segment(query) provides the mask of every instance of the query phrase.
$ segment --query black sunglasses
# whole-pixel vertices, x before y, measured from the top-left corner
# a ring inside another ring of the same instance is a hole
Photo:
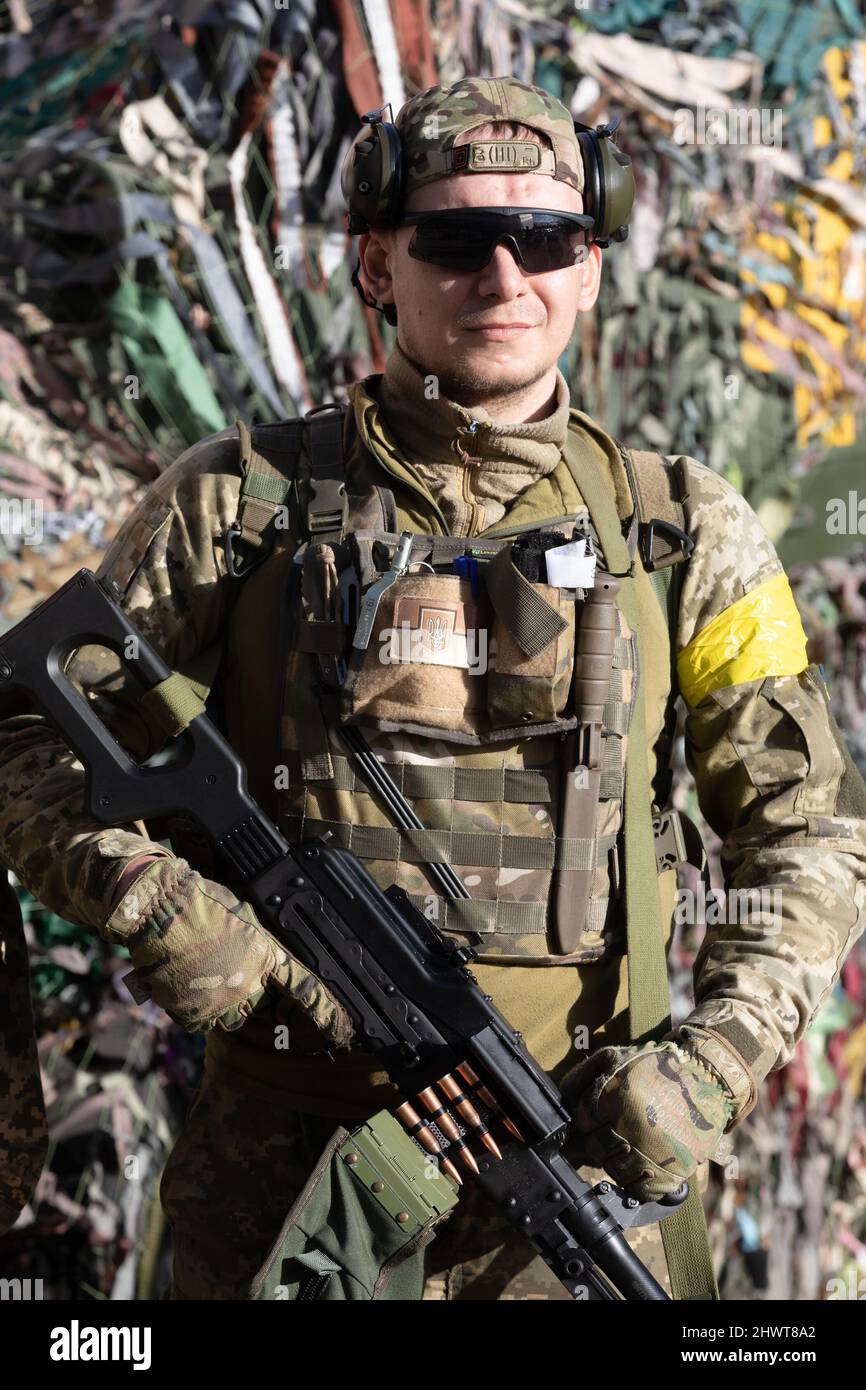
[[[525,272],[531,275],[562,269],[585,260],[595,220],[588,215],[555,210],[520,207],[472,207],[412,213],[401,217],[402,224],[416,225],[407,250],[413,258],[457,271],[479,271],[489,262],[497,245],[504,242]]]

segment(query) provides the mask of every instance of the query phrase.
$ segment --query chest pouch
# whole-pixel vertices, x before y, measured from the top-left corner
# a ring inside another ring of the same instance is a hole
[[[502,551],[486,566],[485,583],[493,610],[490,669],[488,678],[487,707],[491,728],[507,737],[522,736],[534,725],[572,727],[573,720],[561,718],[566,713],[574,663],[576,609],[585,597],[584,591],[557,587],[541,580],[546,573],[544,555],[546,550],[563,544],[567,538],[560,533],[532,533],[521,537]]]
[[[569,730],[576,723],[567,711],[574,656],[575,613],[585,591],[563,589],[528,578],[526,557],[533,553],[528,538],[483,540],[474,545],[462,538],[415,536],[402,542],[396,537],[358,531],[347,538],[357,589],[357,612],[342,614],[348,653],[340,697],[341,722],[364,723],[384,731],[402,731],[477,745]],[[558,531],[534,531],[537,573],[545,548],[561,545],[569,538]],[[348,592],[347,581],[332,577],[328,582]]]

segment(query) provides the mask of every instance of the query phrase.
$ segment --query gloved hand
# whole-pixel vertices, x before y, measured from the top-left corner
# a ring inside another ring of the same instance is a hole
[[[617,1184],[642,1201],[658,1199],[672,1192],[693,1175],[700,1164],[717,1152],[723,1135],[739,1115],[735,1096],[718,1071],[699,1056],[698,1031],[683,1027],[661,1041],[638,1046],[604,1047],[569,1072],[562,1083],[563,1098],[574,1119],[571,1141],[579,1162],[604,1168]],[[711,1042],[717,1055],[719,1044],[714,1038]]]
[[[148,863],[116,902],[100,933],[109,942],[128,946],[135,968],[129,985],[136,998],[150,997],[188,1032],[201,1032],[216,1027],[232,1032],[274,992],[294,998],[334,1047],[347,1047],[353,1033],[350,1017],[317,977],[288,952],[260,924],[251,905],[238,900],[231,890],[198,874],[183,858],[165,856]]]

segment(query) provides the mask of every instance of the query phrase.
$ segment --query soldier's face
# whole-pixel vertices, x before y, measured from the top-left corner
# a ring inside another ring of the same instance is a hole
[[[497,246],[488,264],[481,271],[457,272],[411,258],[407,249],[415,227],[410,225],[361,237],[360,248],[366,286],[381,303],[395,303],[399,317],[397,336],[402,349],[425,371],[438,377],[441,393],[468,403],[490,394],[520,390],[542,379],[554,366],[571,338],[578,313],[593,307],[598,293],[601,264],[600,249],[591,246],[585,261],[560,270],[528,276],[505,244]],[[525,206],[582,213],[583,198],[572,186],[545,174],[493,174],[454,175],[419,188],[407,200],[405,212],[484,206]]]

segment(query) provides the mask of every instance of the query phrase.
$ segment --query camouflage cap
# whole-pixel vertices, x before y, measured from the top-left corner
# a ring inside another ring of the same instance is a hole
[[[448,86],[434,86],[408,100],[398,112],[395,123],[401,135],[404,157],[404,197],[425,184],[456,173],[527,172],[551,175],[583,192],[584,183],[583,160],[572,117],[561,102],[541,88],[524,83],[512,77],[486,78],[471,76]],[[538,144],[519,140],[473,141],[455,148],[457,137],[490,120],[518,121],[548,136],[553,149],[542,149]]]

